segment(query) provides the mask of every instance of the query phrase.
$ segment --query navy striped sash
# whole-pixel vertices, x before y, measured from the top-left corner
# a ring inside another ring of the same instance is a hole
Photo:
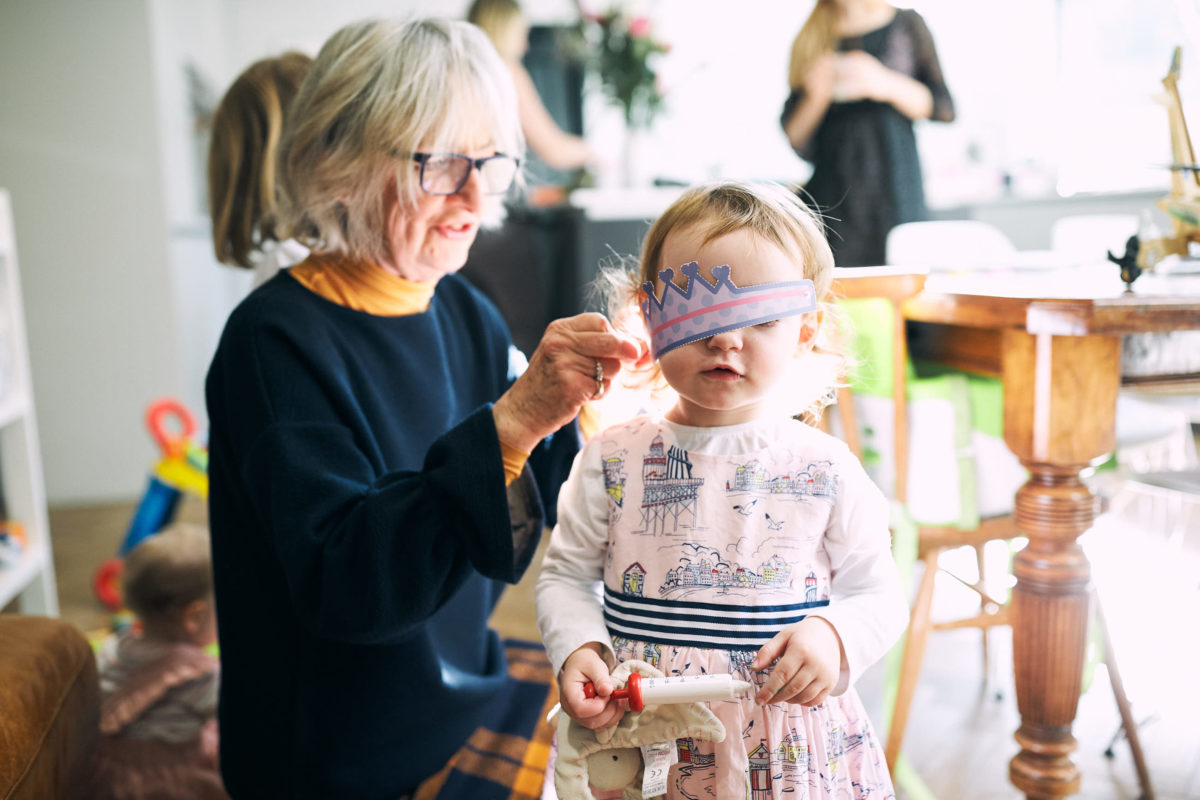
[[[604,593],[604,617],[610,634],[615,637],[679,646],[729,650],[757,650],[782,629],[803,619],[811,609],[829,606],[829,599],[774,606],[746,606],[654,599],[614,592],[605,584]]]

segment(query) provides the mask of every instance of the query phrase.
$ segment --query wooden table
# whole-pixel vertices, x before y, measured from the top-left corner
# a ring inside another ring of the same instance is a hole
[[[1002,376],[1004,387],[1004,435],[1007,444],[1030,472],[1030,480],[1017,492],[1015,517],[1029,544],[1016,555],[1013,569],[1017,581],[1012,598],[1013,657],[1020,726],[1015,735],[1020,748],[1008,767],[1011,782],[1029,798],[1060,798],[1080,792],[1080,772],[1070,758],[1077,745],[1072,733],[1080,692],[1088,618],[1090,566],[1076,539],[1094,523],[1098,502],[1081,479],[1080,471],[1114,451],[1116,399],[1121,383],[1121,337],[1127,334],[1200,328],[1200,277],[1142,276],[1131,295],[1124,292],[1114,264],[1066,270],[1025,269],[969,275],[930,274],[922,291],[902,304],[911,329],[910,350],[970,370]]]

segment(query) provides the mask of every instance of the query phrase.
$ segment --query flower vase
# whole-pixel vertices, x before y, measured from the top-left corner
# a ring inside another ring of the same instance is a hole
[[[642,185],[644,181],[642,160],[644,145],[644,131],[638,127],[627,126],[622,144],[620,167],[620,184],[622,188],[632,188]]]

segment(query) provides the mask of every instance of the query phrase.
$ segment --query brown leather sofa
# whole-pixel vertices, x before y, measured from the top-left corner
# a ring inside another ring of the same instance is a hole
[[[77,628],[59,619],[15,614],[0,614],[0,800],[52,800],[84,797],[87,764],[97,740],[100,697],[96,663],[90,644]]]

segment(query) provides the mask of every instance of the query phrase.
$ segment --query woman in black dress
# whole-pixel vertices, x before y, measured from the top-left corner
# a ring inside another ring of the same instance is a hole
[[[814,166],[811,178],[804,188],[810,202],[825,215],[837,266],[884,265],[887,232],[897,224],[924,219],[927,213],[913,121],[921,118],[950,123],[954,118],[953,102],[945,84],[931,35],[918,12],[895,8],[882,0],[819,0],[793,43],[789,73],[790,92],[780,121],[795,152]]]

